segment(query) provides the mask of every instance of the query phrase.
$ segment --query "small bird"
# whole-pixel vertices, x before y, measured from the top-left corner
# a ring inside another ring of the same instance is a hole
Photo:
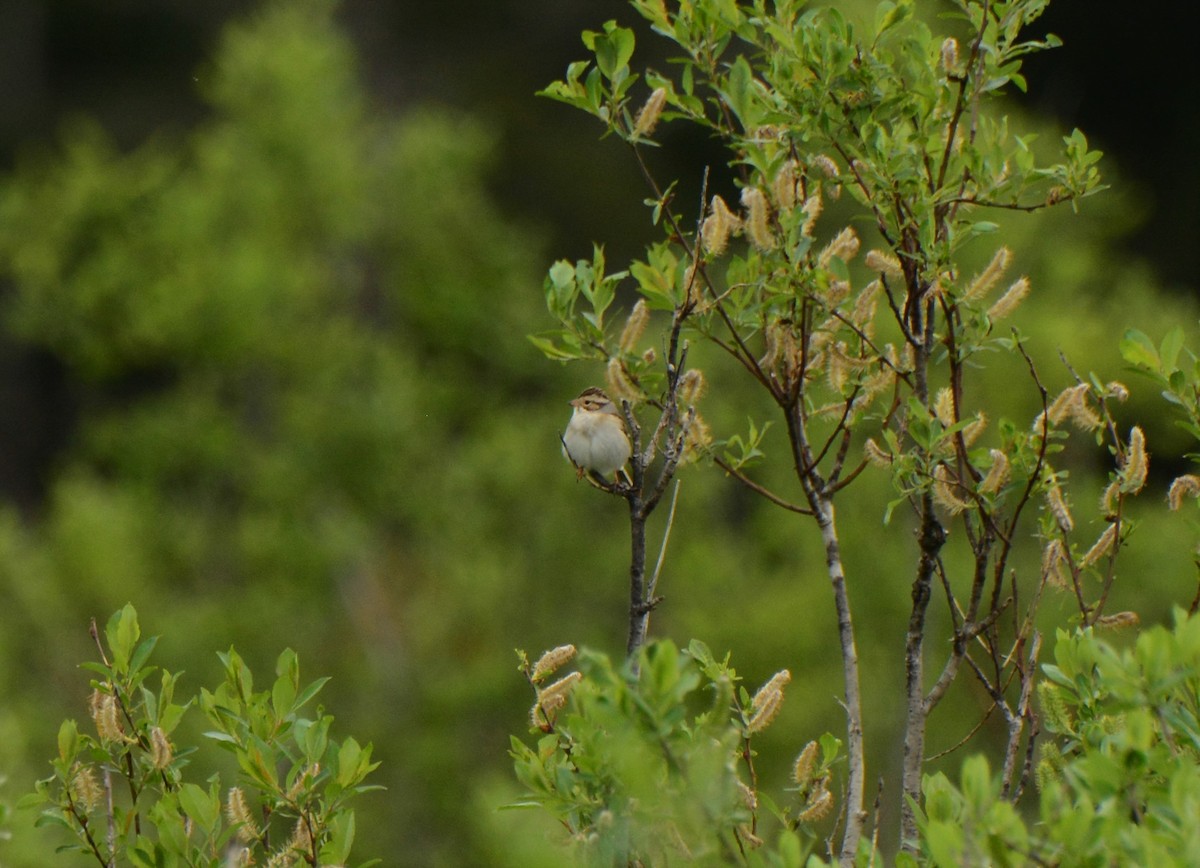
[[[576,466],[578,477],[582,478],[585,471],[593,471],[602,475],[612,473],[623,467],[631,455],[631,447],[621,412],[605,392],[598,388],[590,387],[569,403],[575,409],[562,437],[564,455]]]

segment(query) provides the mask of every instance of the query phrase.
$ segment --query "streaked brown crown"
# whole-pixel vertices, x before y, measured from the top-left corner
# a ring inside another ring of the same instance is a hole
[[[615,406],[602,389],[595,387],[590,387],[581,392],[577,398],[570,402],[571,405],[591,412],[615,412]]]

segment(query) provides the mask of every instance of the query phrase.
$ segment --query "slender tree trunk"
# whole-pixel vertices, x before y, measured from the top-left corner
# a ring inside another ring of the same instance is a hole
[[[848,774],[845,810],[846,823],[839,854],[839,862],[847,868],[852,865],[865,822],[865,756],[858,660],[854,630],[837,529],[833,500],[825,491],[826,483],[817,470],[808,441],[801,405],[797,403],[785,409],[795,470],[820,531],[825,552],[827,570],[834,598],[844,679],[844,709],[847,716],[847,752]]]
[[[650,609],[646,595],[646,519],[642,512],[642,505],[640,497],[631,497],[629,500],[631,543],[629,623],[627,649],[627,658],[636,663],[636,657],[646,639]]]
[[[920,557],[912,591],[913,603],[905,645],[906,689],[906,711],[902,777],[901,834],[902,847],[911,852],[915,847],[917,836],[916,819],[912,804],[919,801],[925,750],[926,725],[929,711],[924,688],[923,660],[926,617],[938,555],[945,541],[945,532],[935,514],[931,495],[926,491],[921,500]]]
[[[858,660],[853,626],[837,531],[833,504],[829,499],[819,498],[814,505],[825,550],[827,569],[834,596],[845,684],[845,708],[847,716],[847,741],[848,775],[846,805],[846,824],[839,856],[842,865],[849,867],[853,862],[866,818],[864,805],[865,785],[865,761]]]

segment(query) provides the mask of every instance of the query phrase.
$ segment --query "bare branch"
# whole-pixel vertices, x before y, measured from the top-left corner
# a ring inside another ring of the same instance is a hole
[[[784,499],[753,480],[721,458],[715,456],[714,463],[749,489],[762,496],[774,504],[792,512],[810,516],[814,514],[811,509],[799,506]]]

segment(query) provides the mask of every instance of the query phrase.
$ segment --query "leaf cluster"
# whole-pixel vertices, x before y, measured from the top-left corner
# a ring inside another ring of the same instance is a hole
[[[573,855],[586,865],[664,864],[679,858],[698,865],[800,866],[816,842],[815,832],[832,813],[832,796],[827,789],[841,744],[829,735],[805,749],[788,802],[778,805],[757,788],[752,739],[776,713],[788,676],[782,672],[751,696],[726,658],[718,661],[704,644],[694,640],[684,652],[667,639],[646,644],[637,660],[618,667],[602,654],[582,650],[567,702],[547,715],[545,698],[558,690],[554,685],[540,690],[533,712],[535,743],[512,736],[511,749],[517,777],[526,793],[509,808],[544,808],[563,823]],[[531,671],[522,654],[525,675]],[[774,838],[766,843],[768,825]]]
[[[371,761],[371,748],[349,738],[339,742],[329,737],[333,718],[318,707],[314,713],[305,711],[328,679],[301,685],[298,658],[290,649],[280,654],[270,690],[254,691],[252,673],[234,649],[220,655],[226,677],[213,691],[202,688],[198,696],[180,703],[175,696],[180,676],[148,664],[158,637],[142,638],[135,609],[130,604],[113,615],[105,629],[100,662],[84,664],[94,675],[90,708],[96,734],[83,733],[75,720],[65,720],[60,727],[53,775],[40,782],[23,804],[43,807],[39,824],[65,828],[74,841],[59,848],[92,855],[101,865],[155,866],[347,865],[355,835],[355,815],[348,802],[374,787],[363,782],[379,764]],[[203,746],[176,744],[176,731],[191,706],[198,705],[214,729],[206,733],[207,745],[223,748],[233,756],[240,771],[238,785],[224,789],[217,773],[196,783],[194,763],[206,755]],[[157,691],[146,685],[156,679]]]
[[[969,864],[1030,865],[1194,864],[1200,857],[1200,839],[1193,820],[1200,803],[1200,620],[1177,609],[1174,627],[1155,627],[1141,633],[1130,648],[1100,638],[1092,628],[1058,633],[1054,663],[1044,667],[1046,677],[1038,691],[1047,733],[1037,771],[1040,794],[1037,818],[1026,818],[1004,800],[983,756],[966,761],[957,785],[940,773],[924,780],[925,809],[920,812],[921,863],[942,866]]]

